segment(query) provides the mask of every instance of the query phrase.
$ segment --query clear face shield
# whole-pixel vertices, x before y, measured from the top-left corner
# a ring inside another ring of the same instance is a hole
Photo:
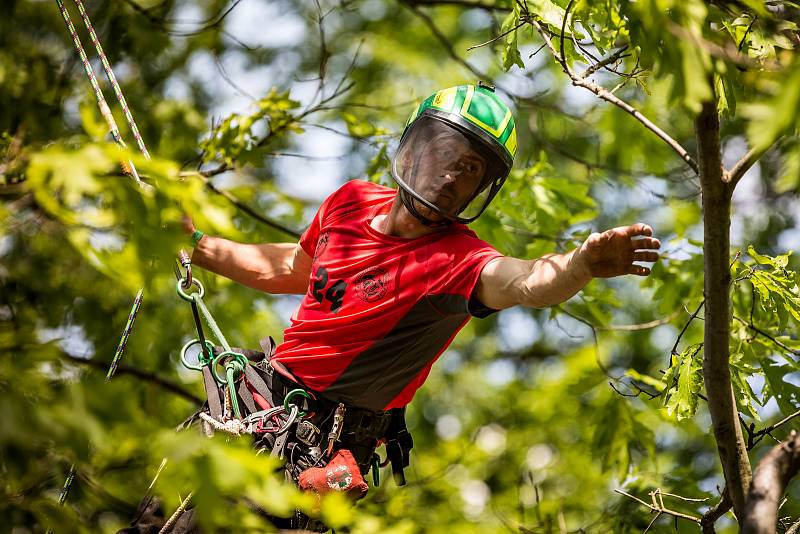
[[[494,154],[479,141],[434,117],[423,116],[416,121],[403,138],[393,161],[392,172],[399,186],[413,198],[414,209],[423,217],[431,221],[452,220],[467,222],[477,217],[491,200],[498,187],[490,187],[497,180],[502,181],[504,166]]]

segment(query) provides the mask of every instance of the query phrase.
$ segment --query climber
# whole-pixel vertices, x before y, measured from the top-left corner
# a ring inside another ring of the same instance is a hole
[[[650,274],[650,269],[635,262],[656,262],[660,245],[649,226],[639,223],[592,234],[571,252],[527,260],[504,256],[465,226],[480,216],[501,188],[511,170],[517,146],[516,128],[512,113],[490,86],[479,84],[445,88],[421,102],[408,121],[391,166],[398,190],[354,179],[327,197],[298,243],[243,244],[201,233],[187,217],[184,225],[194,240],[193,264],[253,288],[275,294],[304,294],[280,345],[268,357],[278,397],[299,386],[318,399],[313,425],[330,425],[334,411],[340,408],[343,419],[335,448],[349,451],[362,474],[370,469],[376,445],[384,442],[397,479],[402,483],[402,467],[407,464],[410,444],[401,413],[427,377],[432,365],[471,317],[483,317],[512,306],[545,307],[565,302],[594,278]],[[328,428],[315,428],[318,441],[325,450]]]

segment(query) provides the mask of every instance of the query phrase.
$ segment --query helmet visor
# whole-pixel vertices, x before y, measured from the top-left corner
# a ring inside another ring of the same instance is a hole
[[[490,199],[490,184],[501,175],[503,165],[499,158],[480,141],[432,116],[423,116],[416,120],[403,138],[394,159],[392,172],[397,183],[416,199],[425,217],[456,219],[472,219],[481,213]]]

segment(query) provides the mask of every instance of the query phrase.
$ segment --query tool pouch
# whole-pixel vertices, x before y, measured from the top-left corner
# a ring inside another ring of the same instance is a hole
[[[336,452],[328,463],[322,467],[312,467],[299,474],[298,485],[302,490],[311,491],[321,496],[331,492],[342,492],[355,501],[367,496],[368,486],[351,452],[345,449],[341,449]]]

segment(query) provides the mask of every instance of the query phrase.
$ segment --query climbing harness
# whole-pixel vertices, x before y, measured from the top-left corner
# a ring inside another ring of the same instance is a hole
[[[404,485],[403,469],[408,466],[408,454],[414,442],[406,429],[403,409],[376,412],[331,401],[301,386],[298,380],[288,379],[288,370],[280,372],[269,362],[274,345],[271,339],[261,341],[263,352],[232,348],[204,301],[206,289],[196,277],[190,280],[191,262],[183,253],[176,268],[176,293],[191,306],[197,337],[184,344],[180,351],[180,360],[183,366],[203,374],[207,403],[197,416],[207,434],[217,431],[233,436],[252,436],[255,448],[285,460],[285,475],[301,488],[320,495],[332,491],[341,491],[355,499],[363,497],[369,488],[362,474],[373,468],[373,485],[380,484],[379,469],[390,464],[397,484]],[[311,530],[325,529],[324,525],[298,512],[283,526]],[[374,449],[383,442],[388,454],[382,463]],[[216,344],[207,337],[206,329]],[[275,518],[279,527],[281,518]]]

